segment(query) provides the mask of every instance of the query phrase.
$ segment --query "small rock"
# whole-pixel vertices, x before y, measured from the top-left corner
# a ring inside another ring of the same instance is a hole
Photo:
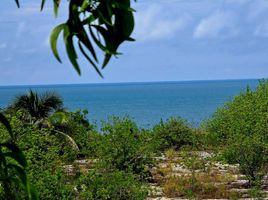
[[[228,186],[230,188],[234,188],[238,189],[243,188],[247,188],[249,185],[249,181],[247,180],[236,180],[236,181],[229,183]]]

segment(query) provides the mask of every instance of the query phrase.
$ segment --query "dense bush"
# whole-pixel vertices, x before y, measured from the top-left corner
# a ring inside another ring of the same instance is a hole
[[[41,129],[34,124],[30,123],[26,124],[21,122],[19,118],[20,114],[19,112],[17,115],[13,116],[9,119],[15,134],[15,142],[18,146],[24,153],[27,160],[28,166],[27,171],[29,180],[34,186],[39,195],[40,199],[68,199],[67,196],[72,196],[73,192],[72,187],[67,184],[65,178],[67,179],[68,177],[62,173],[62,166],[66,163],[74,162],[73,161],[76,157],[76,153],[66,139],[66,138],[61,135],[55,134],[51,129],[47,128],[41,128]],[[5,131],[1,125],[0,130],[1,134],[2,133],[0,138],[1,142],[6,140],[6,136]],[[16,187],[14,192],[23,199],[23,194]]]
[[[181,118],[177,117],[178,118],[170,118],[165,122],[162,121],[153,128],[153,139],[157,149],[161,151],[168,150],[166,149],[173,148],[177,150],[181,148],[182,146],[187,145],[192,145],[193,143],[193,132],[189,125],[186,121]]]
[[[96,151],[99,141],[100,143],[100,138],[98,133],[97,133],[95,125],[89,123],[87,119],[87,115],[88,111],[86,110],[80,111],[82,110],[78,110],[74,112],[57,112],[52,115],[49,119],[50,123],[54,126],[55,129],[64,133],[65,133],[74,139],[79,148],[79,155],[82,156],[92,157],[96,156]]]
[[[52,171],[48,170],[42,171],[37,172],[40,174],[31,177],[32,182],[34,182],[35,187],[38,192],[40,200],[66,200],[75,199],[76,194],[74,188],[74,183],[70,182],[70,178],[65,175],[61,170],[59,166],[56,171]]]
[[[268,127],[268,81],[262,80],[254,91],[249,88],[237,96],[231,101],[225,104],[222,108],[218,109],[212,117],[205,124],[206,131],[208,132],[207,138],[209,138],[210,143],[216,146],[220,144],[224,147],[223,157],[231,164],[239,164],[241,172],[245,174],[251,183],[255,181],[261,173],[263,167],[267,162]]]
[[[143,200],[147,197],[148,193],[148,189],[142,184],[138,181],[135,178],[132,174],[128,174],[124,172],[120,171],[114,171],[116,172],[103,173],[91,172],[86,176],[82,176],[79,180],[78,186],[77,187],[82,199],[93,200]]]
[[[254,91],[249,88],[244,92],[237,96],[231,101],[225,104],[222,108],[218,109],[214,115],[208,120],[206,124],[206,128],[212,141],[224,144],[230,138],[234,135],[245,135],[249,136],[253,134],[257,134],[263,137],[268,142],[268,87],[268,81],[261,81],[258,87]]]
[[[146,143],[147,142],[144,138],[134,121],[128,118],[119,118],[113,117],[108,122],[103,124],[102,131],[103,136],[102,143],[99,147],[99,157],[103,162],[106,167],[111,170],[112,169],[124,171],[129,173],[133,173],[139,176],[139,178],[143,179],[147,178],[150,174],[148,168],[152,163],[152,154]]]
[[[234,164],[239,164],[239,167],[242,173],[246,175],[251,184],[255,182],[260,174],[261,170],[264,165],[268,163],[268,155],[267,157],[268,150],[266,145],[261,141],[260,137],[256,136],[250,136],[252,137],[247,136],[239,135],[241,136],[236,136],[233,143],[228,146],[225,150],[223,154],[224,157],[229,163]]]

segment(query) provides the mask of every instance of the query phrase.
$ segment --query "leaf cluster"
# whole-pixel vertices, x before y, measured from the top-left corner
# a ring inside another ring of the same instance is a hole
[[[124,0],[120,1],[116,0],[69,0],[69,15],[67,21],[55,27],[51,32],[50,41],[52,51],[57,60],[61,63],[61,60],[57,48],[57,41],[60,34],[63,33],[63,39],[68,57],[71,63],[79,75],[82,74],[78,62],[78,53],[77,49],[79,49],[81,54],[82,54],[101,77],[103,77],[99,67],[99,59],[96,51],[96,47],[104,54],[104,58],[100,68],[104,69],[109,62],[112,56],[120,55],[117,50],[122,43],[126,41],[135,41],[130,37],[134,28],[134,19],[133,15],[134,9],[131,8],[131,0]],[[60,4],[60,0],[53,0],[54,4],[54,10],[55,16],[57,16]],[[46,0],[42,0],[41,5],[41,10],[43,10]],[[19,6],[19,0],[15,0],[18,6]]]
[[[131,174],[120,171],[117,171],[105,173],[100,173],[93,171],[86,176],[80,177],[77,188],[80,193],[82,198],[90,200],[104,200],[108,199],[121,200],[143,200],[147,197],[148,193],[147,194],[148,189]]]
[[[193,145],[193,141],[194,137],[193,131],[189,124],[183,119],[179,117],[174,117],[167,119],[167,121],[165,122],[161,120],[161,122],[153,127],[153,139],[156,144],[156,148],[161,152],[171,148],[178,150],[183,146],[188,145]]]
[[[38,199],[37,195],[34,190],[29,181],[26,173],[27,163],[25,156],[21,150],[14,142],[14,136],[9,122],[5,116],[0,112],[0,121],[4,126],[8,132],[10,136],[10,140],[2,143],[0,143],[0,176],[1,188],[3,193],[2,195],[4,199],[10,199],[12,200],[20,197],[12,192],[12,188],[16,188],[24,191],[24,195],[29,199]]]
[[[101,144],[98,149],[98,156],[101,160],[106,169],[110,169],[123,171],[127,173],[131,173],[136,175],[140,180],[145,180],[150,177],[149,167],[153,164],[152,155],[153,152],[151,150],[148,142],[144,140],[142,133],[139,129],[134,121],[127,117],[121,118],[112,117],[108,122],[104,123],[101,130],[103,135]]]

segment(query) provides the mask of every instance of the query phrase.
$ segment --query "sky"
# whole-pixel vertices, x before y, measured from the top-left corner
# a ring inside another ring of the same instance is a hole
[[[49,42],[49,35],[54,26],[67,20],[67,1],[62,1],[58,18],[54,17],[52,4],[48,0],[43,12],[40,12],[40,0],[21,0],[21,8],[17,9],[14,1],[8,0],[1,0],[0,15],[0,85],[25,85],[48,84],[102,83],[121,82],[168,81],[203,80],[234,79],[268,78],[268,0],[139,0],[131,5],[136,11],[135,16],[136,24],[133,36],[137,41],[124,43],[118,51],[124,53],[117,58],[113,58],[109,65],[102,71],[104,78],[100,78],[80,54],[79,61],[83,73],[79,77],[67,59],[61,37],[59,43],[59,53],[63,60],[62,64],[58,63],[51,53]]]

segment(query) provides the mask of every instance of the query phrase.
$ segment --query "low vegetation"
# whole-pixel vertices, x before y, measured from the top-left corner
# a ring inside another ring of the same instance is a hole
[[[117,199],[121,200],[132,199],[144,199],[157,196],[153,188],[161,188],[161,196],[191,198],[238,198],[244,195],[233,189],[239,177],[244,177],[248,194],[256,197],[261,194],[261,187],[267,171],[268,161],[267,153],[268,141],[268,81],[261,81],[256,90],[248,89],[217,110],[213,116],[198,128],[194,128],[183,119],[178,117],[168,119],[157,124],[151,129],[145,130],[138,127],[134,120],[128,117],[111,117],[98,128],[87,120],[87,111],[81,111],[71,112],[65,109],[62,101],[57,95],[50,93],[41,96],[33,91],[28,94],[19,97],[3,111],[12,128],[12,140],[6,124],[0,126],[0,143],[9,141],[24,153],[27,164],[23,166],[27,175],[27,179],[34,187],[40,199]],[[30,199],[23,189],[19,189],[16,184],[10,183],[7,188],[3,183],[0,187],[0,196],[6,199],[11,194],[17,194],[16,198]],[[8,148],[3,148],[3,153],[8,153]],[[21,102],[28,100],[27,106]],[[16,160],[9,159],[6,161],[15,162]]]

